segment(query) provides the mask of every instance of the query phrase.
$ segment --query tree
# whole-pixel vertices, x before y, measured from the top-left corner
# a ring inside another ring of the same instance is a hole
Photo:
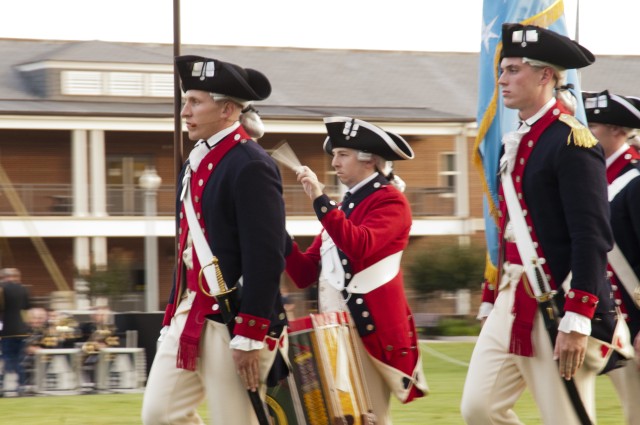
[[[437,291],[455,291],[459,289],[476,288],[482,279],[485,263],[485,253],[484,249],[472,246],[445,245],[438,245],[429,248],[415,257],[414,261],[408,266],[409,280],[412,287],[421,294],[429,295]]]

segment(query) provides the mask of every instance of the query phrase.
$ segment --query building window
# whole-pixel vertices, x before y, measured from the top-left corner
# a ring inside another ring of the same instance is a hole
[[[66,71],[62,73],[61,83],[62,85],[62,93],[70,95],[98,95],[102,94],[102,76],[100,72],[76,71]]]
[[[113,72],[99,71],[61,71],[61,93],[65,95],[94,96],[98,95],[115,96],[148,97],[173,97],[173,75],[168,73]]]
[[[459,173],[456,168],[456,156],[455,152],[444,152],[440,153],[439,164],[439,178],[441,187],[447,189],[447,192],[441,196],[454,196],[456,189],[456,180]]]
[[[140,73],[120,72],[109,72],[106,76],[108,78],[105,89],[107,95],[118,96],[144,96],[144,75]]]

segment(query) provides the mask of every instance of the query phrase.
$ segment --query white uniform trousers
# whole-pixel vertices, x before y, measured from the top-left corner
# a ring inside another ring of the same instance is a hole
[[[473,352],[461,400],[461,413],[467,424],[474,425],[523,424],[512,409],[526,388],[530,391],[539,409],[542,422],[546,425],[580,425],[559,373],[557,363],[553,358],[552,346],[540,313],[536,312],[532,336],[534,351],[534,357],[517,356],[509,353],[510,334],[513,321],[512,310],[515,292],[515,288],[511,285],[499,293],[494,306],[483,327]],[[586,408],[595,424],[595,373],[582,367],[573,378]]]
[[[200,346],[200,354],[195,371],[176,368],[176,360],[180,337],[195,293],[190,293],[189,297],[182,300],[168,330],[159,346],[148,378],[144,396],[142,411],[143,425],[183,425],[204,424],[196,409],[203,401],[207,402],[212,425],[246,425],[258,423],[245,388],[237,374],[229,346],[230,339],[228,328],[220,323],[207,320],[202,331]],[[266,382],[266,377],[275,358],[276,350],[269,351],[266,345],[261,354],[260,366],[261,382]],[[263,400],[266,392],[266,385],[262,384],[260,393]]]
[[[615,388],[622,406],[627,425],[640,425],[640,370],[637,361],[629,360],[624,367],[613,370],[607,373]]]
[[[366,350],[360,337],[355,338],[357,345],[357,349],[362,360],[363,380],[368,391],[373,412],[377,417],[376,425],[392,425],[390,410],[390,406],[391,390],[374,364],[370,356]],[[357,332],[354,328],[352,332]]]

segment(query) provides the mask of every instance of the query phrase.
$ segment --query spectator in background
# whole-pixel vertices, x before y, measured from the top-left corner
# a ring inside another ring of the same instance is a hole
[[[0,332],[0,345],[2,352],[2,358],[5,369],[0,377],[0,396],[4,396],[4,377],[8,371],[18,374],[18,390],[19,396],[24,390],[25,376],[22,364],[25,356],[25,340],[29,334],[29,328],[25,320],[27,311],[32,307],[28,290],[21,282],[21,272],[15,268],[5,268],[0,270],[0,286],[3,292],[4,306],[2,328]]]
[[[41,307],[35,307],[29,310],[28,315],[29,336],[25,340],[25,356],[22,364],[25,375],[25,382],[26,392],[29,392],[28,387],[35,385],[35,355],[43,348],[55,348],[46,345],[52,341],[47,337],[48,333],[48,313],[46,309]]]

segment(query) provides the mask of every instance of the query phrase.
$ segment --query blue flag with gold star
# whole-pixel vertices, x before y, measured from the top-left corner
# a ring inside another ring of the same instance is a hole
[[[502,48],[501,31],[502,23],[520,23],[524,25],[535,25],[549,29],[563,35],[568,36],[564,15],[564,5],[562,0],[485,0],[483,4],[483,16],[479,71],[479,90],[477,116],[478,129],[473,152],[473,161],[481,176],[484,192],[484,213],[487,248],[487,266],[484,274],[487,281],[495,283],[497,279],[498,253],[498,232],[497,223],[498,201],[498,167],[502,147],[501,140],[503,133],[515,130],[517,122],[517,111],[505,108],[499,93],[497,82],[499,75],[500,56]],[[586,122],[576,70],[567,70],[567,82],[574,85],[574,93],[577,103],[576,116],[581,122]]]

